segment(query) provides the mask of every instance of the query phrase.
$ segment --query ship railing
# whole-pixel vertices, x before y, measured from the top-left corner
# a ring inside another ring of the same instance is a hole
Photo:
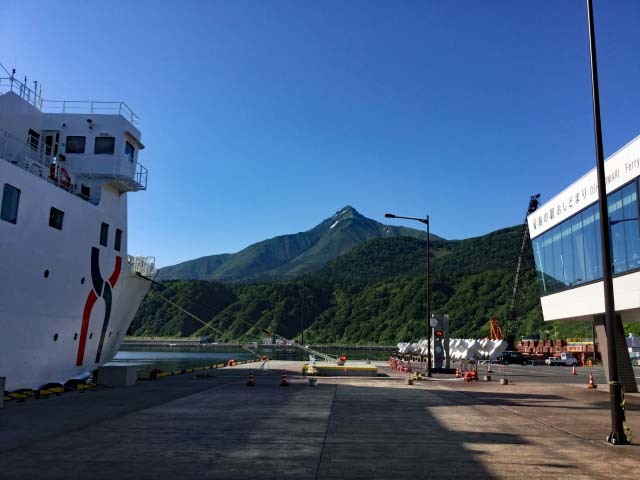
[[[48,100],[41,100],[41,110],[46,113],[65,113],[98,114],[106,114],[121,115],[133,125],[139,124],[140,119],[125,102],[84,101]]]
[[[42,98],[41,91],[39,91],[37,82],[34,82],[34,89],[29,88],[25,83],[21,82],[13,75],[9,74],[11,76],[5,77],[0,77],[0,94],[13,92],[32,105],[44,113],[65,113],[88,114],[108,114],[119,115],[125,118],[133,125],[139,125],[140,119],[125,102],[85,101],[51,100],[46,100]]]
[[[43,150],[38,150],[28,143],[23,141],[5,130],[0,128],[0,157],[8,162],[17,166],[41,178],[46,179],[49,173],[49,168],[53,160],[52,155],[46,155]]]
[[[127,260],[132,272],[140,275],[144,277],[152,278],[156,275],[157,271],[155,264],[155,257],[134,256],[128,255]]]
[[[73,170],[79,178],[94,179],[100,179],[109,181],[117,188],[122,191],[135,191],[146,190],[148,177],[148,169],[139,163],[132,163],[128,156],[119,154],[113,155],[100,155],[82,154],[80,159],[68,159],[74,161]]]
[[[135,183],[139,185],[141,190],[146,190],[147,186],[148,173],[148,169],[141,164],[137,162],[134,178]]]
[[[30,104],[39,109],[42,110],[43,99],[40,93],[36,90],[30,88],[18,80],[12,75],[8,77],[0,77],[0,94],[11,92],[15,93]],[[37,89],[37,81],[34,86]]]

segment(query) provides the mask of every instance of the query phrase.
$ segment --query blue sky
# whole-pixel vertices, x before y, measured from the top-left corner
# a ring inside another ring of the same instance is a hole
[[[497,1],[305,0],[150,1],[86,1],[44,2],[3,0],[0,4],[0,63],[42,83],[45,99],[125,100],[140,117],[145,148],[139,160],[150,169],[149,190],[130,195],[129,253],[155,255],[162,266],[205,255],[236,251],[265,238],[307,230],[349,203],[370,218],[382,221],[385,211],[414,216],[430,213],[433,232],[446,238],[466,238],[522,222],[530,194],[539,193],[547,200],[595,165],[586,12],[584,0]],[[640,1],[595,2],[605,153],[609,155],[640,134]]]

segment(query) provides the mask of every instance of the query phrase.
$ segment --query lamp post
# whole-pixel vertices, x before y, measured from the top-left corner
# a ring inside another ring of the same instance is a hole
[[[612,432],[607,436],[607,441],[612,444],[628,444],[629,442],[624,431],[624,412],[622,408],[622,387],[618,370],[617,353],[615,338],[617,331],[617,322],[615,316],[615,311],[611,255],[610,223],[608,216],[603,147],[601,125],[597,66],[594,23],[592,0],[587,0],[588,29],[589,33],[594,127],[596,154],[596,163],[600,218],[600,223],[604,297],[609,383]]]
[[[432,363],[431,358],[431,328],[430,323],[431,319],[430,296],[430,234],[429,227],[430,229],[429,214],[424,218],[409,217],[386,213],[384,218],[394,218],[412,220],[420,222],[427,226],[427,278],[426,283],[427,311],[427,377],[432,377],[431,370]]]
[[[304,293],[304,279],[302,280],[301,289],[301,344],[304,348],[305,343],[304,340],[304,300],[305,302]]]

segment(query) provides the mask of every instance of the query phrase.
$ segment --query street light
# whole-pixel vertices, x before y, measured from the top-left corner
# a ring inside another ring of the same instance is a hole
[[[607,436],[607,441],[612,444],[628,444],[629,441],[625,433],[623,424],[625,417],[622,405],[622,386],[618,369],[616,338],[618,331],[618,322],[615,316],[614,294],[612,272],[610,226],[607,209],[607,202],[603,146],[601,124],[595,34],[592,0],[587,0],[587,10],[591,66],[592,96],[598,192],[599,202],[602,261],[605,316],[605,326],[606,330],[610,401],[612,432]]]
[[[426,285],[427,307],[427,377],[432,377],[431,370],[431,328],[430,323],[431,319],[430,296],[430,280],[429,276],[430,264],[430,236],[429,227],[430,229],[429,214],[424,218],[409,217],[386,213],[384,218],[392,218],[412,220],[420,222],[427,226],[427,281]]]

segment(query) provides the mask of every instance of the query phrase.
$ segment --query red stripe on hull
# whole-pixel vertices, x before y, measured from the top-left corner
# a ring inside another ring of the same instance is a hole
[[[98,297],[92,289],[87,298],[84,309],[83,314],[80,338],[76,363],[76,366],[81,366],[83,362],[90,316],[94,305]]]
[[[117,282],[121,271],[122,257],[118,256],[117,255],[115,262],[114,270],[109,279],[109,283],[113,289],[115,286]]]

